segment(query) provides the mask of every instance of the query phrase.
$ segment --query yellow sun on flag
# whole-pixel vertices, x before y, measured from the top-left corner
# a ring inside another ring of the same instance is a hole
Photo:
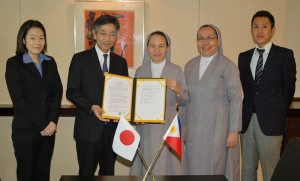
[[[171,133],[175,133],[176,131],[176,127],[173,125],[170,130]]]

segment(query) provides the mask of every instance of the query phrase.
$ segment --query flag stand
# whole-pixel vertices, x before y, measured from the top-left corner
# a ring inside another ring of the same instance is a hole
[[[155,157],[151,163],[149,168],[148,168],[146,173],[143,179],[143,181],[145,181],[146,178],[150,171],[151,174],[151,171],[155,164],[162,150],[164,145],[164,141],[163,140],[158,151],[157,152],[156,156]]]
[[[138,146],[138,154],[139,154],[142,161],[144,165],[147,170],[149,169],[149,167],[142,152]],[[149,175],[151,175],[152,176],[154,181],[156,181],[154,176],[150,170]]]

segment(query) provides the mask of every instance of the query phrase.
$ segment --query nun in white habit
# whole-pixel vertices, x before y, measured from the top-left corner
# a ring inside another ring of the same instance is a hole
[[[187,166],[189,175],[225,175],[228,180],[232,181],[236,181],[240,180],[240,152],[239,133],[241,129],[242,99],[242,92],[238,68],[233,62],[223,55],[221,34],[218,28],[213,25],[208,24],[200,27],[197,33],[197,46],[200,54],[188,62],[185,66],[184,72],[189,91],[189,104],[180,116],[186,123],[186,133],[185,137]]]
[[[136,71],[135,77],[142,78],[167,78],[167,88],[165,124],[137,124],[137,130],[141,136],[140,144],[139,146],[145,157],[147,163],[149,166],[156,154],[163,140],[163,137],[177,113],[176,108],[176,104],[183,106],[187,105],[188,101],[188,92],[187,87],[182,69],[178,66],[170,62],[170,57],[171,45],[170,38],[164,33],[160,31],[155,31],[148,36],[146,42],[143,64]],[[181,161],[178,157],[167,145],[165,145],[152,171],[154,175],[186,175],[186,170],[184,166],[185,160],[184,155]],[[146,171],[140,157],[137,153],[130,170],[130,175],[144,175]]]

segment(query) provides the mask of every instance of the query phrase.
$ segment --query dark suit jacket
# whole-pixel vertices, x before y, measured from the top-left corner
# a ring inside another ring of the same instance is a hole
[[[104,122],[100,121],[91,111],[92,105],[98,105],[102,108],[102,101],[104,86],[104,75],[102,71],[98,57],[96,52],[95,47],[91,48],[91,49],[78,53],[73,56],[69,70],[68,82],[66,96],[71,102],[77,106],[75,122],[74,131],[74,138],[79,140],[93,142],[97,141],[100,137],[104,126]],[[110,62],[109,73],[121,75],[128,76],[128,69],[127,64],[125,59],[111,52],[110,55]]]
[[[62,94],[62,85],[55,60],[51,57],[52,60],[47,61],[43,61],[42,65],[43,71],[43,78],[33,63],[29,63],[27,64],[23,63],[23,58],[21,55],[17,55],[8,59],[6,66],[6,72],[5,76],[8,89],[14,106],[14,116],[12,126],[14,128],[18,128],[33,129],[39,132],[46,128],[50,121],[57,123],[58,119],[61,102]]]
[[[238,65],[240,72],[240,77],[244,93],[243,108],[243,114],[242,133],[245,133],[249,125],[252,114],[255,109],[260,127],[263,133],[268,136],[282,135],[285,131],[285,123],[287,112],[293,98],[295,90],[296,72],[296,66],[293,51],[289,49],[277,46],[273,44],[268,55],[260,80],[260,83],[256,91],[254,80],[251,71],[250,64],[254,50],[254,48],[239,54]]]

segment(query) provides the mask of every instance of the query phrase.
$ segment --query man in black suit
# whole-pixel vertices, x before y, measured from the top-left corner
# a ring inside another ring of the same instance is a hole
[[[257,47],[239,54],[238,64],[240,72],[240,77],[244,93],[241,140],[242,142],[242,181],[250,181],[257,180],[257,171],[259,159],[262,167],[264,181],[270,180],[273,172],[278,161],[279,161],[283,135],[285,131],[285,122],[287,113],[295,92],[296,70],[296,66],[294,56],[292,50],[274,45],[271,40],[275,32],[275,23],[273,15],[267,11],[258,11],[252,18],[251,33],[253,39]]]
[[[126,76],[128,76],[128,67],[125,59],[110,51],[116,42],[120,26],[117,18],[109,15],[102,15],[95,20],[93,32],[96,45],[91,49],[78,53],[73,56],[69,70],[69,74],[66,95],[69,100],[77,106],[74,130],[74,137],[76,141],[76,147],[79,166],[79,175],[94,175],[98,164],[100,168],[98,174],[101,175],[114,175],[114,170],[116,155],[112,149],[112,143],[117,124],[116,122],[101,117],[104,112],[101,108],[104,85],[104,72]]]

